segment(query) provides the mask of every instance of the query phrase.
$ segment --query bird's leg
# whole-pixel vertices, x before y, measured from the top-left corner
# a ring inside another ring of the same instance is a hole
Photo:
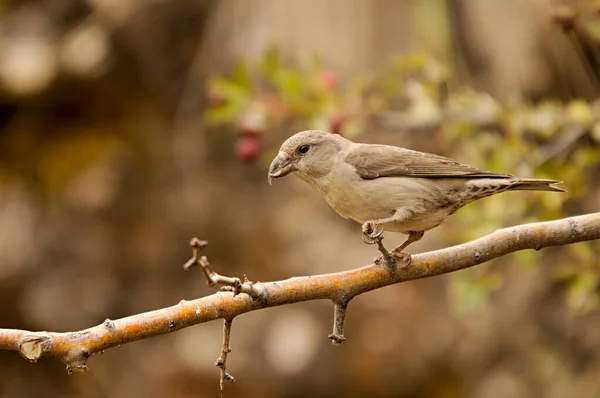
[[[410,231],[407,239],[399,246],[392,250],[391,255],[400,260],[404,263],[403,269],[409,265],[410,265],[411,259],[411,254],[403,252],[409,245],[421,239],[424,235],[424,231]]]
[[[402,256],[397,256],[389,252],[382,243],[383,237],[382,238],[383,230],[382,225],[388,223],[404,221],[411,217],[411,212],[403,208],[396,211],[392,217],[364,222],[362,226],[363,237],[363,241],[368,244],[377,244],[379,250],[383,255],[374,261],[379,264],[383,259],[387,265],[394,265],[397,263],[397,259],[402,259]],[[410,260],[404,265],[406,266],[409,264]]]
[[[390,217],[381,219],[373,220],[365,222],[362,226],[363,237],[363,241],[367,244],[375,244],[381,241],[383,232],[383,228],[382,225],[389,223],[395,222],[395,223],[404,221],[408,219],[412,214],[410,211],[403,208],[400,208],[394,212],[394,214]]]
[[[419,240],[423,237],[424,233],[424,231],[410,231],[409,234],[408,238],[400,245],[393,250],[393,252],[398,253],[400,253],[411,244]]]
[[[362,226],[363,237],[363,241],[368,244],[377,244],[378,250],[382,253],[382,257],[376,258],[374,263],[380,263],[382,259],[388,264],[395,262],[395,260],[388,251],[382,243],[383,237],[382,238],[383,228],[380,228],[380,222],[384,220],[377,220],[375,221],[371,221],[365,222]]]

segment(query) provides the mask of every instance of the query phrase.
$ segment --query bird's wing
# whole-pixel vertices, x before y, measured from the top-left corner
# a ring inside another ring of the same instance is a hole
[[[513,176],[478,169],[441,156],[406,149],[398,147],[383,145],[371,145],[363,144],[356,147],[346,156],[345,161],[354,167],[358,175],[363,179],[368,180],[383,177],[409,177],[432,178],[451,178],[456,177],[479,178],[509,178]]]

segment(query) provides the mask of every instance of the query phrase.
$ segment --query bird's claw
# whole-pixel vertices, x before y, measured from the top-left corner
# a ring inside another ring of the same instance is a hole
[[[379,256],[374,259],[374,263],[378,265],[385,265],[391,267],[396,267],[398,264],[400,269],[404,269],[408,267],[411,263],[412,259],[411,254],[402,252],[397,252],[391,251],[387,257],[387,258],[383,256]]]
[[[392,250],[391,255],[394,259],[396,259],[401,269],[407,268],[411,263],[412,262],[412,258],[411,254],[404,252],[400,251]]]
[[[369,221],[362,224],[363,239],[364,243],[372,245],[375,244],[382,239],[383,229],[378,225],[373,222]]]

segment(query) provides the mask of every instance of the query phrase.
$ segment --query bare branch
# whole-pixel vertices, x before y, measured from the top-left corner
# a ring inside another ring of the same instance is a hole
[[[375,264],[343,272],[314,276],[298,277],[276,282],[254,284],[253,288],[260,292],[261,300],[256,300],[248,295],[222,292],[190,301],[183,300],[177,305],[116,320],[106,320],[103,324],[80,331],[63,333],[47,332],[34,332],[11,329],[0,329],[0,349],[17,351],[26,359],[33,362],[46,358],[58,358],[66,364],[69,371],[85,370],[88,357],[112,347],[172,332],[190,326],[219,319],[232,319],[237,315],[260,309],[311,300],[328,299],[338,304],[338,315],[344,315],[340,303],[346,303],[352,298],[363,293],[393,284],[455,271],[477,265],[515,251],[529,249],[539,250],[545,247],[569,244],[596,239],[600,239],[600,212],[553,221],[523,225],[499,230],[476,240],[460,245],[413,256],[411,265],[404,269]],[[338,321],[338,331],[343,331],[343,316]]]
[[[221,354],[217,360],[215,365],[221,369],[220,378],[220,388],[221,396],[223,396],[224,386],[225,382],[233,383],[235,381],[234,377],[226,372],[227,357],[231,350],[229,343],[232,324],[233,319],[224,319],[223,336],[223,342]]]
[[[333,345],[340,345],[346,340],[344,336],[344,326],[345,318],[347,307],[347,301],[342,303],[336,303],[334,307],[334,312],[333,333],[328,336]]]
[[[210,270],[210,265],[206,256],[202,254],[203,249],[207,247],[208,242],[197,238],[192,238],[190,245],[193,251],[193,257],[183,266],[185,270],[188,270],[194,266],[198,265],[201,269],[206,282],[208,286],[214,286],[215,284],[224,285],[223,291],[232,291],[236,295],[241,293],[245,293],[254,298],[260,298],[261,290],[253,286],[255,284],[246,278],[243,283],[238,277],[230,277],[224,276]]]

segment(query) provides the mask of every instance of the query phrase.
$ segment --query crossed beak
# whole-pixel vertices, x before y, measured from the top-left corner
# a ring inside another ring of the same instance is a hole
[[[289,157],[284,153],[280,152],[274,159],[271,164],[269,168],[268,177],[268,182],[271,186],[273,178],[278,178],[283,177],[296,170],[295,166],[291,162]]]

